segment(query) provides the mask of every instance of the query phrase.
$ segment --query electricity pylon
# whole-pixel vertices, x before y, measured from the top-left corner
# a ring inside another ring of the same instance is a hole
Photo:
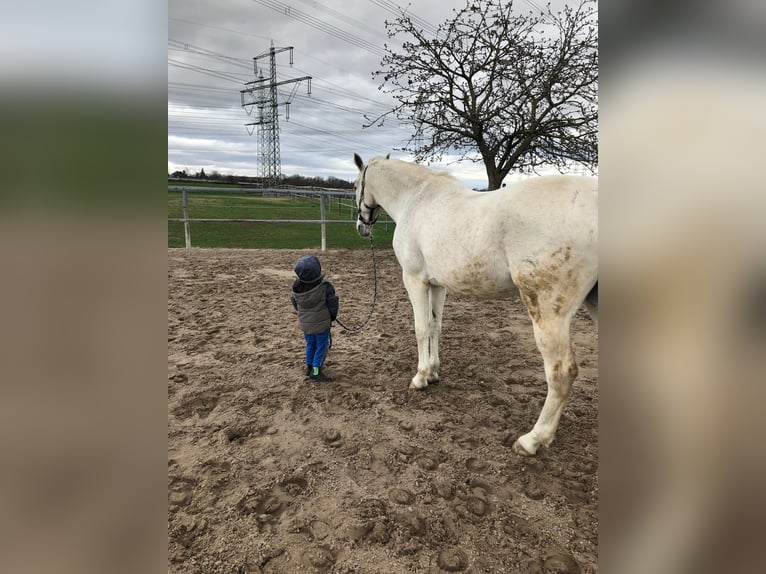
[[[293,66],[293,47],[274,48],[273,41],[269,50],[253,58],[255,80],[245,84],[246,89],[240,91],[242,108],[250,115],[254,108],[258,108],[257,121],[245,124],[248,133],[252,134],[257,126],[259,131],[258,148],[259,173],[265,185],[277,185],[281,178],[281,167],[278,111],[279,105],[285,105],[285,119],[289,121],[289,107],[301,81],[306,80],[308,86],[307,95],[311,96],[311,75],[277,82],[276,73],[276,54],[289,50],[290,65]],[[277,87],[288,84],[294,84],[292,91],[284,101],[280,102]],[[258,60],[269,56],[269,76],[264,78],[264,70],[258,66]]]

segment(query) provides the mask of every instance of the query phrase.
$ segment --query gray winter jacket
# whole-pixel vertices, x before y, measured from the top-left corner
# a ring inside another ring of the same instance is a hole
[[[308,290],[300,292],[301,285],[297,280],[291,295],[291,301],[298,314],[299,326],[305,333],[312,334],[322,333],[328,330],[338,311],[338,300],[333,286],[330,282],[323,281]]]

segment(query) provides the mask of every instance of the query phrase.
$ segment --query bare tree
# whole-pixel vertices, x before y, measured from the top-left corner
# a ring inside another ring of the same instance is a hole
[[[406,38],[399,54],[387,46],[380,70],[372,74],[382,80],[381,90],[392,94],[400,105],[365,126],[382,123],[389,114],[414,125],[414,134],[401,150],[413,152],[417,160],[439,159],[450,152],[485,165],[490,189],[497,189],[510,170],[531,171],[544,164],[561,168],[573,162],[592,167],[597,164],[597,93],[598,81],[597,14],[594,0],[579,0],[577,5],[554,12],[548,4],[543,11],[519,13],[511,0],[474,0],[455,13],[455,17],[440,25],[435,36],[424,31],[405,13],[386,25],[389,37]]]

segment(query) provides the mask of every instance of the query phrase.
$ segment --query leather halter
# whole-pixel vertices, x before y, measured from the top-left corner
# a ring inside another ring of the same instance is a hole
[[[380,208],[378,204],[371,206],[364,201],[365,189],[365,184],[366,174],[368,166],[365,166],[362,175],[360,186],[360,196],[358,208],[358,217],[359,221],[368,226],[372,226],[377,221],[379,214],[374,216],[375,210]],[[366,219],[362,214],[362,205],[369,211],[371,219]]]

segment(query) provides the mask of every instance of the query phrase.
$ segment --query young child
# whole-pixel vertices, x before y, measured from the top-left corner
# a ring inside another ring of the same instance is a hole
[[[332,381],[331,377],[327,376],[322,369],[331,340],[330,328],[337,315],[339,308],[339,301],[332,283],[324,280],[319,259],[311,254],[300,258],[293,269],[297,277],[292,287],[291,302],[298,314],[298,320],[306,342],[306,374],[310,379],[320,382]]]

